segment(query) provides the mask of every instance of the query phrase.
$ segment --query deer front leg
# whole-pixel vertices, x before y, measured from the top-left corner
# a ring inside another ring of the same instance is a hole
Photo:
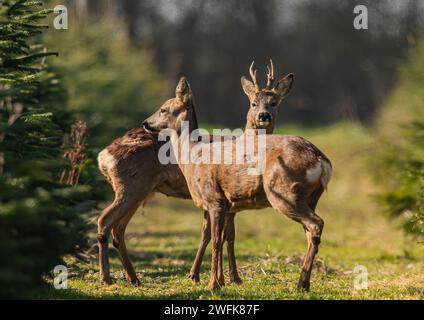
[[[222,265],[220,266],[220,256],[222,255],[222,235],[224,224],[224,218],[225,211],[219,210],[210,211],[211,228],[212,246],[212,255],[211,272],[209,284],[208,289],[213,290],[219,288],[225,284],[221,282],[218,276],[219,270],[220,267],[222,270]]]
[[[223,253],[222,255],[223,247],[224,243],[227,238],[227,227],[232,214],[228,213],[226,213],[223,220],[223,227],[221,231],[221,243],[220,253],[218,257],[218,281],[222,286],[225,285],[225,279],[223,269]]]
[[[204,210],[204,216],[202,229],[201,236],[201,240],[199,244],[195,259],[191,268],[190,273],[190,278],[193,284],[199,284],[200,280],[199,274],[202,261],[205,251],[211,239],[211,230],[210,217],[208,212]]]
[[[242,284],[242,280],[240,277],[238,273],[236,262],[234,247],[235,239],[235,225],[234,223],[235,213],[229,213],[228,215],[228,219],[226,229],[227,252],[229,266],[229,270],[230,282],[238,284]]]

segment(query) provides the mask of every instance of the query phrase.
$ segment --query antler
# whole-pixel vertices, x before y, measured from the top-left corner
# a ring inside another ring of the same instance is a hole
[[[267,82],[266,89],[270,90],[273,84],[275,79],[274,74],[274,68],[273,63],[271,58],[270,61],[270,66],[267,65],[267,71],[268,69],[267,78]]]
[[[250,64],[249,72],[252,80],[257,90],[259,90],[259,84],[258,86],[256,75],[257,71],[255,68],[255,70],[253,69],[254,63],[254,62],[253,60],[251,66]]]

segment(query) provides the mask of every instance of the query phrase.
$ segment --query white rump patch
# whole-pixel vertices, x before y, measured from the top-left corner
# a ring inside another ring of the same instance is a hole
[[[116,165],[116,159],[112,156],[106,148],[105,150],[101,151],[98,156],[98,163],[100,170],[105,169],[105,170],[109,170],[113,169]]]
[[[306,170],[306,178],[309,183],[315,183],[319,180],[322,186],[326,191],[329,182],[332,176],[332,168],[330,163],[326,160],[319,157],[319,161],[312,167]]]
[[[322,173],[322,170],[321,161],[318,161],[315,166],[312,167],[306,170],[306,178],[309,183],[313,183],[317,182],[320,177]]]
[[[332,167],[330,163],[324,159],[321,159],[320,161],[322,165],[323,173],[320,179],[321,183],[325,190],[327,190],[328,183],[329,183],[332,176]]]

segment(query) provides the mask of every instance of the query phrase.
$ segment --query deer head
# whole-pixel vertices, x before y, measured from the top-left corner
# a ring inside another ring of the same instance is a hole
[[[249,69],[251,81],[242,75],[241,80],[242,87],[250,102],[249,112],[248,110],[246,129],[266,129],[267,133],[273,133],[274,125],[277,114],[277,107],[290,91],[295,76],[291,73],[285,76],[274,85],[275,78],[274,75],[274,68],[272,60],[270,60],[270,65],[268,66],[267,81],[266,87],[261,89],[257,81],[257,70],[253,69],[254,63],[253,61]]]
[[[147,131],[154,132],[158,132],[164,129],[173,129],[179,134],[181,129],[181,124],[184,120],[189,122],[190,132],[198,127],[196,116],[194,109],[194,98],[189,83],[185,77],[181,77],[175,91],[175,98],[167,100],[157,111],[143,122],[143,126]]]

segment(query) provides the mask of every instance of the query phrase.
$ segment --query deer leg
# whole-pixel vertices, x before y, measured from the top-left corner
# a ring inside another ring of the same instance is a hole
[[[227,253],[229,266],[229,270],[230,282],[233,283],[240,284],[242,283],[242,279],[240,277],[238,273],[236,262],[234,249],[235,237],[235,225],[234,223],[235,213],[229,213],[228,215],[228,219],[226,229],[227,234],[226,235],[227,249]]]
[[[224,218],[225,211],[219,210],[215,210],[213,211],[209,211],[211,224],[212,251],[212,255],[211,272],[209,284],[208,286],[210,290],[213,290],[221,287],[223,284],[219,282],[218,274],[219,264],[219,257],[222,252],[222,234],[224,223]]]
[[[308,206],[314,211],[315,211],[317,204],[321,196],[324,191],[324,189],[320,184],[312,193],[309,197],[308,200]]]
[[[98,220],[98,231],[97,236],[99,248],[99,275],[102,282],[106,284],[111,284],[108,245],[109,236],[112,228],[115,225],[124,217],[135,208],[137,208],[140,202],[139,199],[143,199],[145,197],[134,197],[119,195],[121,196],[115,198],[114,202],[108,207],[104,209]]]
[[[190,273],[190,278],[194,284],[200,283],[200,276],[199,278],[200,269],[203,257],[206,249],[211,239],[211,232],[210,217],[208,212],[204,210],[204,216],[202,229],[201,236],[201,240],[199,244],[195,259],[191,268]]]
[[[302,224],[306,233],[308,244],[308,248],[304,260],[298,284],[298,289],[309,291],[310,285],[310,279],[314,258],[317,253],[324,224],[324,222],[309,206],[307,200],[303,201],[297,197],[302,192],[297,192],[296,194],[279,192],[281,190],[273,190],[267,186],[266,192],[268,200],[275,210],[286,215],[293,220]],[[275,185],[272,187],[276,188],[279,187]]]
[[[304,260],[302,267],[300,278],[298,284],[298,289],[309,291],[310,287],[310,280],[313,264],[314,258],[318,251],[321,236],[324,224],[324,221],[317,215],[311,211],[309,215],[300,217],[300,221],[304,227],[308,244],[308,248]]]
[[[227,228],[230,217],[228,216],[232,215],[230,213],[226,213],[223,220],[223,226],[221,231],[220,252],[218,258],[218,269],[217,273],[218,281],[223,287],[225,284],[225,279],[223,269],[223,254],[222,252],[224,243],[227,237]]]
[[[125,271],[125,278],[131,283],[135,285],[140,285],[140,282],[136,274],[132,264],[129,258],[125,242],[125,234],[126,228],[130,220],[138,208],[136,207],[119,221],[112,229],[113,244],[116,249],[118,249],[120,258]]]
[[[109,252],[108,243],[110,230],[111,228],[106,224],[107,220],[112,220],[111,218],[115,218],[114,220],[118,220],[119,216],[117,216],[118,210],[120,203],[119,201],[115,200],[111,205],[104,209],[98,221],[98,230],[97,237],[99,249],[99,277],[101,282],[105,284],[111,284],[109,258]]]

